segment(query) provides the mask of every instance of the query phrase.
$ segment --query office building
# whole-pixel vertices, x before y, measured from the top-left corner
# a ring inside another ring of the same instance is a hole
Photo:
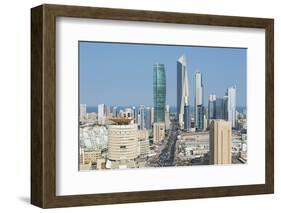
[[[138,125],[139,129],[144,129],[145,127],[145,107],[146,106],[142,105],[139,107],[138,118]]]
[[[200,129],[199,124],[199,120],[204,118],[203,117],[202,115],[200,118],[199,114],[199,110],[202,110],[203,106],[203,85],[202,76],[201,72],[197,71],[195,75],[195,127],[199,129]]]
[[[166,105],[165,116],[165,128],[166,130],[170,129],[170,122],[171,124],[170,119],[170,109],[169,105]]]
[[[165,136],[165,123],[161,122],[156,122],[158,123],[154,123],[153,126],[153,141],[155,144],[159,144],[160,143],[164,140]]]
[[[152,129],[152,119],[151,116],[152,118],[151,113],[151,108],[150,107],[146,107],[145,112],[145,128],[148,129]]]
[[[177,64],[177,116],[180,128],[183,128],[184,124],[184,107],[189,105],[189,88],[188,75],[186,59],[184,55],[183,55],[178,59]]]
[[[197,125],[196,129],[199,130],[204,130],[204,112],[205,110],[203,105],[197,105]]]
[[[223,98],[216,98],[215,105],[215,115],[214,119],[225,119],[225,107],[224,103],[225,103]]]
[[[154,107],[151,107],[151,125],[153,125],[154,119]]]
[[[232,152],[231,154],[232,146],[232,133],[231,122],[230,122],[223,120],[214,120],[211,122],[209,135],[210,145],[210,164],[231,164],[232,160]]]
[[[124,118],[112,118],[111,120],[115,123],[111,125],[108,125],[108,159],[114,161],[126,160],[130,160],[135,159],[138,155],[138,144],[137,125],[133,123],[132,124],[132,119]]]
[[[153,88],[154,108],[154,122],[165,122],[165,115],[166,95],[166,79],[165,68],[164,64],[154,64],[153,69]]]
[[[236,119],[235,120],[236,116],[235,117],[236,109],[236,88],[235,86],[233,87],[229,87],[227,90],[227,96],[228,98],[227,105],[228,121],[230,121],[233,128],[235,127]]]
[[[184,108],[184,129],[186,130],[190,130],[191,126],[190,110],[190,106],[189,105],[185,105]]]
[[[216,96],[215,94],[211,94],[210,96],[209,94],[208,107],[208,119],[215,119],[215,112],[216,114],[215,110],[215,106]]]
[[[105,104],[99,104],[98,107],[98,122],[100,125],[104,125],[105,123]]]
[[[133,122],[136,123],[137,123],[137,113],[138,115],[137,110],[135,106],[132,107],[133,119],[134,119]]]
[[[82,121],[86,119],[87,119],[87,117],[86,104],[80,104],[80,121]]]
[[[112,109],[112,117],[118,117],[117,111],[117,107],[115,105]]]

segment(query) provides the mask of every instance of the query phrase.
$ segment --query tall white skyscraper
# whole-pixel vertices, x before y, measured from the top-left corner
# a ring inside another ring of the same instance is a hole
[[[199,120],[200,122],[199,113],[200,110],[203,106],[203,90],[202,75],[200,71],[197,71],[195,75],[195,126],[198,128],[200,125]]]
[[[179,124],[182,129],[183,127],[184,121],[183,116],[184,118],[184,106],[188,106],[189,104],[189,86],[188,77],[187,64],[186,60],[185,55],[183,55],[178,59],[177,64],[177,115]]]
[[[227,94],[228,98],[227,103],[227,116],[229,122],[230,120],[232,127],[235,127],[236,113],[236,86],[232,86],[227,89]]]
[[[98,107],[98,123],[102,125],[105,123],[105,104],[99,104]]]

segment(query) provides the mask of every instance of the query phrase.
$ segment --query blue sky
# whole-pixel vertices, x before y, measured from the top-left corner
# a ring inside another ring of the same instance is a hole
[[[246,66],[247,50],[242,48],[222,48],[183,46],[153,45],[88,42],[79,42],[79,47],[80,61],[79,65],[80,77],[80,102],[92,106],[102,103],[112,106],[126,106],[133,105],[137,106],[143,104],[149,106],[153,106],[153,89],[152,85],[153,79],[153,63],[161,63],[165,64],[167,89],[167,103],[171,106],[176,106],[176,78],[177,74],[176,63],[177,59],[183,54],[185,54],[187,61],[189,80],[190,98],[192,106],[194,104],[195,70],[200,70],[203,78],[204,94],[204,105],[207,105],[208,95],[213,93],[220,97],[224,95],[228,86],[236,85],[237,91],[237,106],[246,106]]]

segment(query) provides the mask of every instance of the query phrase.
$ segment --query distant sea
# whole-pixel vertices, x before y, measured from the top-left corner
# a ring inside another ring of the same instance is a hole
[[[96,106],[87,106],[87,113],[96,112],[97,114],[98,110],[98,107]],[[239,107],[236,107],[237,111],[241,113],[245,112],[243,111],[246,110],[246,107],[241,106],[237,106]],[[177,112],[177,107],[173,106],[170,106],[170,112],[175,113]],[[125,108],[129,108],[131,107],[132,109],[132,106],[119,106],[118,105],[117,110],[124,110]],[[191,112],[194,112],[194,108],[192,105],[190,108]],[[136,108],[138,108],[137,106]]]

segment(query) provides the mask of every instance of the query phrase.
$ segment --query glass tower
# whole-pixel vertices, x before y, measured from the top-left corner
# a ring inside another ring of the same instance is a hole
[[[166,79],[165,68],[164,64],[154,64],[153,69],[153,87],[154,107],[154,122],[165,122],[165,116],[166,96]]]
[[[201,119],[199,115],[199,108],[201,111],[201,105],[203,108],[203,84],[202,75],[200,71],[196,71],[195,78],[195,126],[200,129],[199,124],[199,119]]]
[[[213,94],[209,96],[208,107],[208,119],[215,119],[215,109],[216,95]]]
[[[186,59],[184,55],[183,55],[178,59],[177,64],[177,111],[178,121],[181,129],[183,127],[184,119],[185,119],[184,116],[190,116],[186,114],[190,111],[186,111],[185,112],[184,107],[189,105],[189,88],[188,75]]]

